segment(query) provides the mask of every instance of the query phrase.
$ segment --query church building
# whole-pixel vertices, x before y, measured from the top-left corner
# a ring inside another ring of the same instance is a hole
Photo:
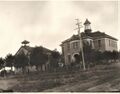
[[[29,41],[25,40],[21,43],[23,44],[16,53],[15,56],[15,57],[20,55],[23,54],[28,57],[29,61],[28,63],[29,63],[27,67],[26,65],[26,69],[29,69],[29,71],[37,71],[36,68],[36,66],[30,65],[30,59],[31,61],[30,55],[35,48],[36,47],[31,47],[27,44],[29,44]],[[50,56],[52,51],[46,48],[41,46],[36,46],[38,47],[42,47],[43,49],[43,53],[44,53],[48,56]],[[50,65],[49,60],[44,64],[42,65],[42,69],[39,70],[42,71],[46,71],[49,67],[49,63]],[[22,69],[21,68],[17,68],[16,70],[16,74],[18,71],[18,73],[22,71]]]
[[[92,49],[94,49],[98,51],[104,52],[105,51],[117,51],[117,41],[119,41],[115,38],[107,34],[106,34],[103,32],[98,31],[92,32],[91,26],[91,22],[87,19],[86,20],[84,23],[84,32],[81,33],[81,36],[83,43],[88,43],[86,44],[91,45]],[[63,41],[61,45],[62,49],[62,51],[64,58],[66,66],[68,64],[70,64],[70,62],[75,58],[73,57],[77,54],[79,54],[80,50],[80,39],[78,35],[79,34],[75,35],[74,35],[67,39],[68,40]]]

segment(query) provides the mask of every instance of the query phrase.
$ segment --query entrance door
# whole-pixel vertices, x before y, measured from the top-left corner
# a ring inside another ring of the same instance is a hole
[[[79,54],[75,54],[74,56],[75,60],[75,63],[78,64],[80,63],[80,55]]]

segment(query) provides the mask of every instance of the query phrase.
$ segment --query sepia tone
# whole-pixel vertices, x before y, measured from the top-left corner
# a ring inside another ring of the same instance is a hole
[[[0,49],[0,92],[89,92],[119,92],[120,90],[120,43],[119,20],[119,1],[0,1],[0,44],[1,42]]]

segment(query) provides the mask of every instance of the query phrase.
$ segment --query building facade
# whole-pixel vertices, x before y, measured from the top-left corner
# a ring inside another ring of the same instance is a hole
[[[21,43],[23,44],[16,53],[15,56],[15,57],[21,55],[22,54],[26,55],[29,59],[29,62],[27,63],[30,63],[30,55],[32,51],[33,51],[35,47],[31,47],[25,44],[27,43],[28,45],[29,42],[25,40]],[[44,64],[42,65],[42,69],[40,68],[39,67],[40,71],[44,71],[48,70],[50,62],[49,64],[49,60]],[[36,66],[27,64],[30,66],[26,66],[26,70],[33,71],[37,71]],[[44,53],[49,56],[50,56],[52,51],[44,47],[42,47],[43,49],[43,53]],[[22,72],[22,68],[19,68],[15,69],[15,72],[18,73]],[[41,47],[40,45],[39,47]]]
[[[91,45],[92,49],[103,52],[106,51],[117,51],[117,41],[119,41],[115,38],[111,36],[106,34],[103,32],[98,31],[92,32],[91,26],[90,23],[91,25],[90,20],[89,22],[87,18],[84,24],[84,32],[81,33],[81,37],[82,37],[83,44]],[[75,55],[79,55],[81,45],[80,44],[79,36],[77,35],[73,35],[73,36],[62,42],[61,47],[62,47],[62,51],[64,58],[65,63],[66,65],[71,64],[69,63],[75,61]]]

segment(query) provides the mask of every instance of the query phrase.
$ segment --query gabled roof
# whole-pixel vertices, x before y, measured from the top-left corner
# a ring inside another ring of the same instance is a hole
[[[15,56],[18,55],[19,51],[22,49],[24,49],[31,53],[35,47],[25,46],[21,46],[17,52],[16,52]],[[52,52],[52,51],[44,47],[43,46],[43,50],[46,54],[48,52]],[[40,47],[42,46],[37,46]]]
[[[111,36],[99,31],[98,31],[91,33],[87,34],[83,32],[82,31],[81,35],[83,39],[88,38],[92,39],[101,38],[109,38],[117,41],[117,39]],[[79,40],[79,36],[77,35],[73,35],[73,36],[66,40],[61,43],[63,43],[75,40]]]
[[[90,36],[94,38],[109,38],[117,41],[118,39],[115,38],[111,36],[104,33],[104,32],[97,31],[90,34]]]
[[[79,36],[77,35],[73,35],[73,36],[66,40],[61,43],[63,43],[75,40],[79,40]],[[91,38],[93,37],[89,36],[83,32],[81,34],[82,39],[88,38],[93,39]]]
[[[50,49],[43,47],[43,50],[45,53],[50,52],[51,54],[52,51]]]
[[[33,50],[33,47],[27,46],[22,46],[22,48],[23,48],[29,51],[29,52]]]
[[[20,50],[23,49],[28,50],[26,51],[31,52],[33,48],[34,47],[26,46],[21,46],[17,52],[16,52],[15,56],[19,54]]]
[[[61,43],[63,43],[68,42],[74,40],[78,40],[79,39],[78,35],[73,35],[73,36],[66,40]]]

